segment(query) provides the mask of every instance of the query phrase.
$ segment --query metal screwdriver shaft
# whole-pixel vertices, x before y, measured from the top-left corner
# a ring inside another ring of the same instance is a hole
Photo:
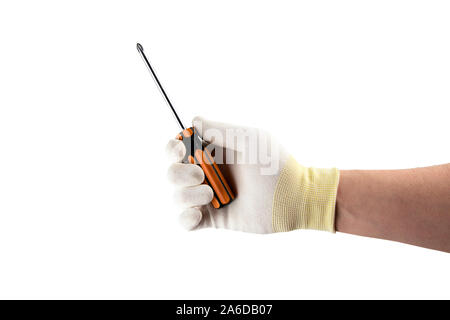
[[[157,85],[165,99],[167,103],[171,109],[178,123],[182,129],[183,131],[185,128],[183,124],[175,110],[171,102],[161,84],[149,61],[144,53],[144,50],[141,44],[137,43],[137,49],[143,59],[154,79]]]

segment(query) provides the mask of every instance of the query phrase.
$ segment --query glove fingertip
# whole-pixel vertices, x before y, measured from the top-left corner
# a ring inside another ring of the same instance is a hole
[[[202,214],[200,210],[197,208],[190,208],[185,210],[181,213],[179,217],[179,221],[183,228],[187,230],[192,230],[199,225],[200,222],[202,218]]]
[[[170,182],[175,185],[183,187],[193,186],[200,185],[204,180],[204,173],[200,166],[192,164],[172,163],[169,167],[167,173],[167,177]]]
[[[185,155],[186,151],[186,149],[183,143],[179,140],[175,139],[171,139],[166,146],[166,154],[170,161],[173,162],[181,162],[183,159]]]

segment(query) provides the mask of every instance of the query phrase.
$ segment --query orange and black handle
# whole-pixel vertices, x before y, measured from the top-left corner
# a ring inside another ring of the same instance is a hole
[[[184,130],[177,135],[176,138],[184,143],[186,150],[186,155],[182,162],[200,165],[205,174],[205,179],[203,183],[208,185],[213,189],[214,193],[213,199],[211,203],[214,208],[220,208],[232,202],[235,197],[231,189],[207,147],[203,146],[202,141],[194,127],[191,127]]]

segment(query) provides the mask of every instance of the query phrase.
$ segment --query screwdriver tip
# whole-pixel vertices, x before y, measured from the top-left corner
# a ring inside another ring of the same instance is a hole
[[[142,51],[143,53],[144,50],[141,44],[139,43],[138,42],[136,46],[138,51]]]

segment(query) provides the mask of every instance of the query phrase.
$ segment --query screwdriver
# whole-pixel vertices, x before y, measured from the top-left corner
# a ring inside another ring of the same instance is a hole
[[[161,92],[164,98],[171,110],[177,122],[182,130],[175,138],[182,141],[186,148],[186,153],[184,158],[181,162],[185,163],[196,164],[201,167],[205,175],[203,183],[209,185],[212,189],[214,193],[211,203],[214,208],[220,208],[228,204],[234,200],[235,196],[207,147],[207,145],[200,137],[197,131],[193,126],[186,129],[167,95],[156,74],[145,54],[143,46],[137,42],[137,49],[153,77],[157,86]]]

